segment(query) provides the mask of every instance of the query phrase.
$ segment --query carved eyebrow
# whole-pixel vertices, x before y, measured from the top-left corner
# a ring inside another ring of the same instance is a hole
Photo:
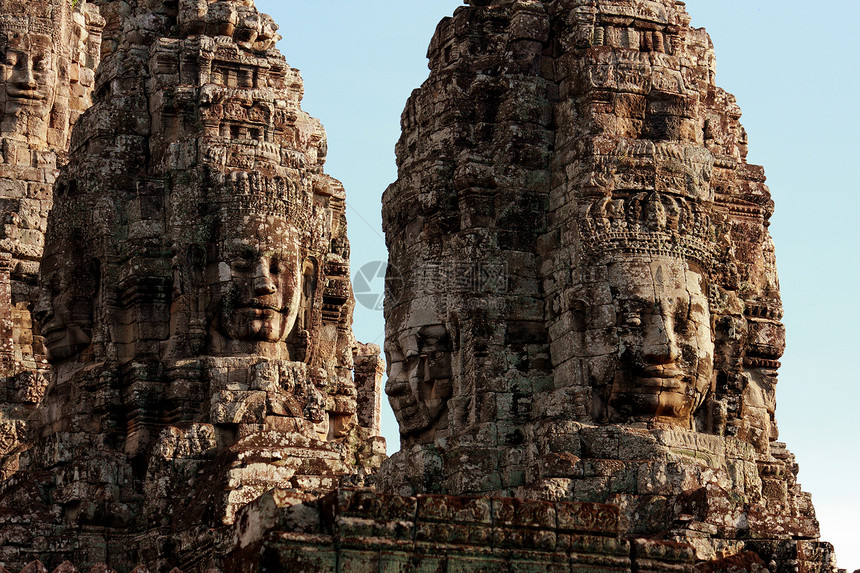
[[[259,253],[257,249],[251,245],[243,243],[234,243],[228,246],[227,251],[227,256],[235,256],[250,257],[259,256]]]
[[[261,250],[261,253],[272,258],[277,258],[281,260],[288,260],[292,257],[290,251],[282,248],[272,248],[270,249],[265,249]]]

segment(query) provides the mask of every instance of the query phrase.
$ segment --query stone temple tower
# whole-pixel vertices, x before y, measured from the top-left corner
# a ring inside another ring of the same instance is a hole
[[[407,102],[397,151],[399,178],[384,194],[383,211],[393,276],[386,302],[387,392],[400,424],[403,447],[381,470],[380,489],[399,494],[497,495],[553,501],[596,502],[617,506],[626,522],[624,535],[691,544],[702,562],[745,553],[780,570],[798,561],[829,570],[829,545],[811,543],[820,535],[809,496],[796,484],[797,464],[777,435],[774,392],[785,339],[773,244],[767,228],[774,209],[762,168],[746,163],[747,139],[734,98],[715,85],[714,49],[704,29],[692,29],[683,2],[672,0],[473,0],[439,25],[429,50],[431,75]]]
[[[26,418],[41,398],[47,381],[45,353],[31,314],[38,298],[37,281],[48,211],[52,203],[52,191],[59,167],[65,162],[71,127],[91,102],[95,70],[100,58],[101,28],[104,23],[94,6],[84,1],[73,4],[71,0],[26,1],[22,0],[3,0],[0,4],[0,172],[0,477],[15,472],[20,455],[30,440]]]
[[[218,566],[236,510],[276,486],[300,499],[329,491],[345,478],[363,479],[385,455],[384,440],[379,437],[379,350],[356,343],[351,331],[353,306],[343,186],[323,171],[327,143],[322,125],[302,110],[303,80],[275,48],[277,26],[248,1],[100,3],[106,22],[104,58],[95,79],[94,103],[74,127],[67,164],[58,178],[48,224],[41,275],[42,297],[34,309],[53,374],[36,414],[34,448],[0,499],[6,508],[21,507],[30,531],[24,538],[1,537],[0,560],[22,565],[37,557],[49,562],[71,559],[81,566],[99,562]]]
[[[762,168],[747,163],[747,139],[734,98],[716,86],[713,45],[677,0],[470,0],[439,25],[429,49],[431,77],[408,99],[397,149],[398,179],[383,195],[383,217],[392,265],[386,304],[387,393],[400,425],[402,450],[387,460],[379,433],[380,349],[354,341],[344,188],[324,171],[326,136],[321,124],[301,109],[302,79],[275,48],[277,27],[248,0],[95,0],[89,4],[0,0],[4,44],[0,189],[4,220],[0,259],[0,359],[3,388],[0,493],[0,572],[243,573],[279,571],[524,571],[836,573],[832,546],[821,541],[810,496],[797,484],[798,465],[778,436],[774,393],[785,341],[774,249],[767,227],[774,208]]]

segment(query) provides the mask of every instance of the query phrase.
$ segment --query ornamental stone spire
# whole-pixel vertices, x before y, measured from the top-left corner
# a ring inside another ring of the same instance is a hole
[[[79,119],[71,138],[69,161],[58,178],[48,223],[40,280],[42,296],[33,310],[53,373],[33,420],[36,432],[31,455],[0,498],[4,508],[23,507],[32,538],[0,545],[0,556],[19,567],[44,554],[77,562],[147,563],[157,569],[191,561],[217,568],[232,539],[230,529],[237,510],[275,486],[302,500],[326,493],[348,477],[359,484],[386,454],[374,406],[380,394],[379,349],[358,344],[352,334],[352,296],[343,186],[323,171],[328,146],[322,124],[302,110],[303,80],[276,49],[277,25],[248,1],[101,3],[107,21],[105,57],[95,77],[94,105]]]
[[[735,99],[715,84],[714,49],[705,30],[692,28],[683,3],[674,0],[471,1],[440,23],[429,49],[431,76],[407,101],[397,153],[399,177],[384,194],[383,212],[392,268],[398,279],[386,299],[388,379],[386,390],[399,422],[403,449],[386,462],[379,477],[382,490],[399,494],[491,495],[564,502],[598,502],[616,506],[627,521],[626,534],[694,544],[698,560],[712,560],[730,543],[782,567],[785,547],[797,548],[820,535],[810,499],[796,482],[797,464],[779,438],[774,414],[777,374],[785,341],[773,244],[767,228],[774,208],[762,168],[747,163],[747,140]]]
[[[392,571],[836,572],[832,545],[822,542],[810,497],[797,482],[798,466],[776,431],[775,392],[785,339],[773,243],[767,228],[774,209],[762,168],[746,162],[748,142],[734,98],[716,85],[713,45],[678,0],[471,0],[439,24],[429,49],[431,76],[407,102],[397,149],[398,179],[383,196],[383,220],[391,261],[386,306],[387,393],[400,427],[402,449],[387,460],[378,422],[383,374],[379,348],[354,341],[344,186],[325,173],[326,135],[320,123],[301,109],[303,80],[276,49],[277,26],[248,0],[97,0],[87,3],[1,1],[0,34],[5,45],[0,179],[4,221],[0,262],[0,363],[4,394],[0,430],[0,571],[121,572]]]
[[[101,29],[104,23],[93,4],[68,0],[25,1],[21,0],[3,0],[0,4],[0,476],[7,476],[14,472],[32,437],[27,419],[42,397],[48,378],[42,338],[31,313],[38,300],[37,280],[43,248],[47,216],[52,204],[52,191],[59,167],[65,164],[71,127],[83,111],[90,106],[96,66],[100,58]]]

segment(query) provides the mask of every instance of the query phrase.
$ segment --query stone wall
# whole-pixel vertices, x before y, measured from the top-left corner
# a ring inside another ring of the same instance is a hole
[[[830,571],[820,565],[832,557],[832,547],[813,541],[768,544],[749,543],[751,550],[735,549],[703,563],[692,545],[665,540],[625,537],[625,521],[617,506],[579,502],[551,502],[510,498],[431,495],[412,497],[385,495],[369,490],[339,490],[316,502],[294,505],[275,490],[243,510],[236,528],[236,551],[227,559],[225,571],[232,573],[254,573],[262,571],[433,571],[589,572],[598,571],[710,572],[727,571]]]
[[[248,0],[0,2],[5,48],[0,193],[4,223],[0,255],[0,456],[0,571],[186,571],[706,571],[835,572],[832,547],[821,541],[810,497],[797,483],[798,464],[777,436],[774,393],[785,336],[769,220],[774,210],[762,168],[746,163],[746,138],[734,98],[715,85],[713,45],[676,0],[472,0],[440,23],[429,49],[431,77],[407,102],[397,149],[398,179],[383,195],[383,217],[391,261],[385,310],[388,395],[400,425],[403,449],[387,461],[379,432],[383,368],[379,348],[354,340],[344,186],[323,171],[328,146],[322,124],[302,110],[303,80],[276,49],[277,26]]]
[[[393,272],[398,273],[398,289],[386,298],[386,354],[389,366],[387,392],[401,428],[402,451],[394,457],[405,465],[388,475],[415,481],[418,492],[436,486],[451,494],[506,491],[521,485],[526,465],[525,433],[537,391],[552,384],[549,344],[539,283],[538,240],[545,231],[550,187],[549,162],[553,145],[551,82],[541,74],[542,42],[548,40],[548,20],[533,22],[533,8],[505,7],[497,9],[462,9],[439,25],[429,49],[431,76],[410,98],[403,115],[403,134],[397,146],[399,178],[383,195],[383,219]],[[445,439],[445,452],[437,456],[433,440]],[[508,38],[511,29],[537,38]]]
[[[71,128],[91,102],[95,70],[100,58],[101,29],[104,23],[94,6],[84,1],[73,4],[70,0],[48,0],[42,1],[4,0],[0,5],[0,43],[3,60],[0,66],[0,246],[0,273],[0,338],[0,435],[0,475],[8,475],[16,469],[19,457],[31,438],[26,420],[44,392],[47,373],[42,337],[33,315],[39,296],[37,282],[48,213],[52,205],[53,186],[59,169],[66,161]]]

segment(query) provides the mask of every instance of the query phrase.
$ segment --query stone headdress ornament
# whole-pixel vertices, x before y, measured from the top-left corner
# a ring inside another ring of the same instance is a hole
[[[589,207],[580,231],[585,251],[594,257],[617,252],[628,254],[647,254],[690,259],[698,262],[706,268],[711,268],[716,254],[716,247],[713,240],[713,226],[710,218],[698,203],[683,198],[657,192],[635,194],[625,198],[601,197]]]
[[[71,0],[54,0],[47,2],[34,2],[30,0],[6,0],[3,4],[3,12],[0,16],[0,35],[17,34],[36,34],[48,36],[58,40],[65,34],[65,27],[61,25],[65,20],[62,16],[62,11],[71,11]]]
[[[214,177],[220,181],[211,187],[210,201],[212,206],[217,206],[222,212],[240,215],[250,215],[273,216],[300,226],[308,221],[313,211],[313,195],[303,185],[285,174],[271,175],[253,171],[236,171],[225,173],[213,173]]]

